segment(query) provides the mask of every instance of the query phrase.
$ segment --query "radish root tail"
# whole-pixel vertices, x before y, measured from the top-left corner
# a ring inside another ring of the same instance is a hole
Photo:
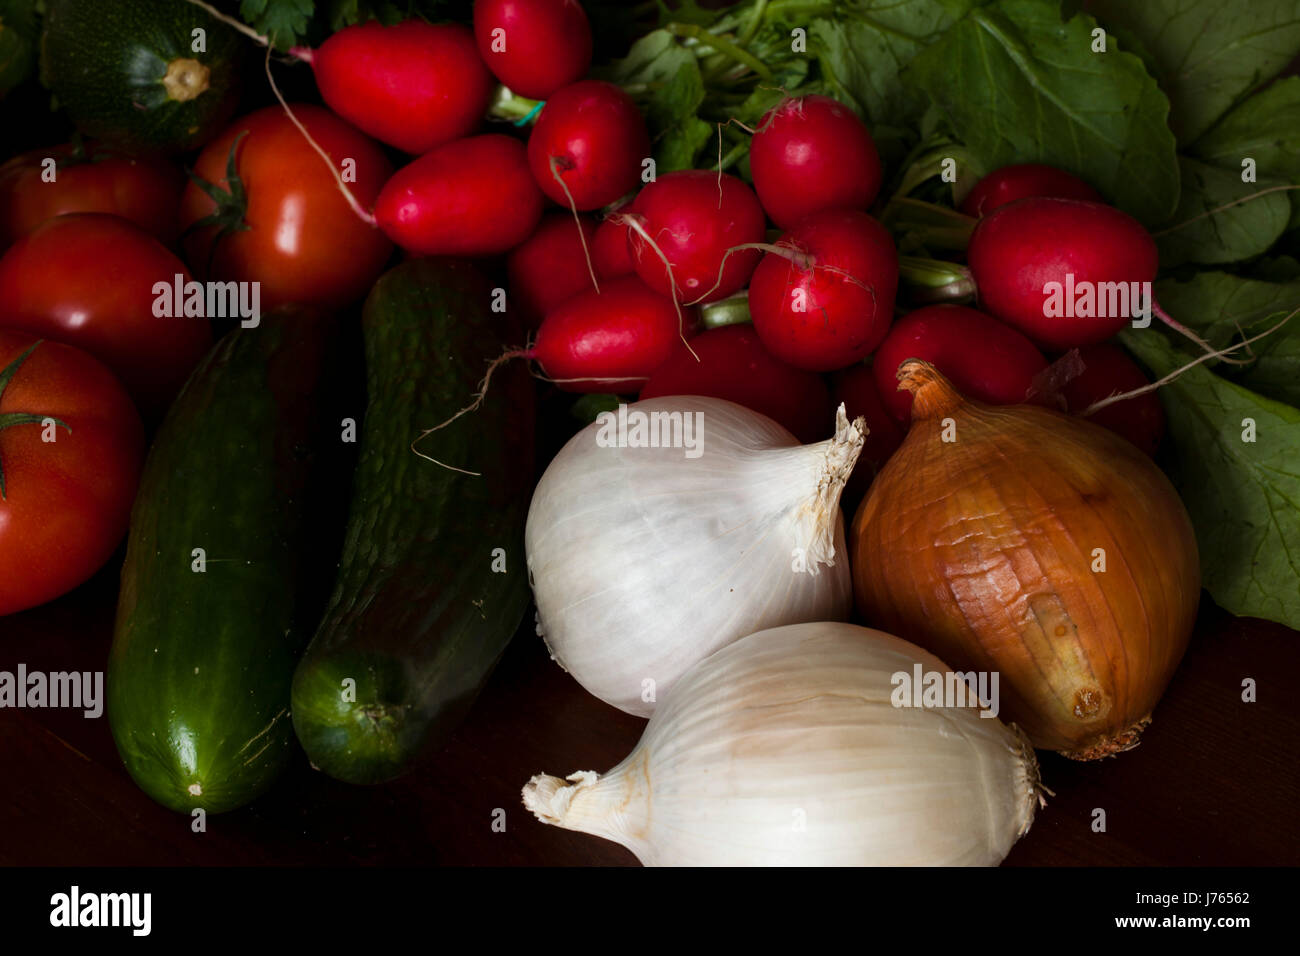
[[[697,363],[700,357],[691,346],[684,332],[684,314],[681,307],[679,290],[671,264],[666,255],[654,240],[648,234],[638,216],[631,214],[619,214],[611,218],[616,222],[626,224],[633,231],[652,249],[665,266],[669,278],[671,294],[679,325],[679,337]]]
[[[265,64],[265,71],[275,97],[291,121],[311,146],[320,156],[330,171],[339,190],[354,213],[366,224],[376,228],[377,224],[375,216],[363,208],[350,191],[329,155],[314,139],[290,107],[275,82],[271,68],[271,47],[268,46]]]
[[[577,228],[587,267],[595,291],[599,294],[600,288],[593,262],[582,225],[581,219],[571,192],[559,172],[558,158],[552,155],[549,159],[549,167],[552,175],[563,191],[567,199]]]
[[[492,375],[501,365],[515,358],[528,357],[532,354],[528,348],[506,352],[491,362],[470,404],[462,408],[449,418],[439,424],[424,430],[410,443],[410,450],[418,456],[449,470],[475,477],[481,476],[480,472],[471,471],[447,464],[419,450],[416,445],[429,435],[446,427],[464,415],[477,410],[482,404],[486,396]]]

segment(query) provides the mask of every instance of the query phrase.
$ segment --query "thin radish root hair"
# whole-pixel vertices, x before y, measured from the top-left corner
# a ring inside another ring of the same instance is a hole
[[[666,268],[670,283],[671,297],[679,323],[679,337],[687,349],[697,362],[701,361],[684,334],[684,318],[679,297],[679,290],[671,264],[666,255],[658,245],[649,235],[637,215],[621,213],[609,218],[614,222],[627,224],[630,229],[638,234],[654,251]]]
[[[490,362],[486,372],[470,404],[462,408],[449,418],[437,425],[423,430],[410,444],[410,450],[420,457],[453,471],[476,477],[482,474],[444,463],[419,450],[416,445],[427,436],[446,427],[464,415],[478,409],[485,399],[492,375],[502,364],[515,358],[531,356],[531,348],[527,348],[520,350],[509,350]]]
[[[1300,312],[1299,307],[1287,315],[1277,324],[1263,332],[1220,350],[1213,350],[1200,356],[1154,382],[1131,391],[1109,396],[1094,403],[1080,413],[1080,417],[1087,417],[1106,407],[1153,391],[1173,381],[1192,368],[1210,360],[1244,349],[1251,355],[1250,345],[1276,332]]]
[[[548,159],[549,168],[553,177],[563,190],[566,197],[576,225],[589,274],[596,292],[600,294],[599,284],[582,225],[580,216],[570,190],[559,173],[559,165],[558,158],[552,155]]]
[[[265,71],[274,95],[292,122],[309,144],[320,156],[330,171],[338,188],[354,213],[364,222],[374,228],[377,224],[375,216],[363,208],[352,194],[326,151],[317,143],[291,109],[275,82],[271,69],[271,47],[268,46],[265,64]]]

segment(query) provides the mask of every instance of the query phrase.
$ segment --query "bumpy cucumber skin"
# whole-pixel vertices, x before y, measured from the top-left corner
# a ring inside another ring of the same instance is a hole
[[[328,445],[339,446],[338,422],[324,393],[337,387],[337,324],[314,315],[264,316],[258,328],[238,329],[219,341],[192,375],[165,418],[147,460],[132,517],[107,678],[108,718],[120,755],[135,782],[156,801],[176,811],[224,812],[246,804],[268,789],[295,749],[288,709],[293,667],[323,608],[322,569],[307,555],[320,540],[319,489],[334,482],[321,473],[336,463]],[[205,571],[194,571],[194,548],[204,548]],[[343,509],[333,502],[340,526]]]
[[[198,148],[217,135],[231,119],[238,103],[242,71],[247,63],[247,39],[186,0],[117,0],[94,2],[83,0],[48,0],[41,46],[41,77],[82,133],[123,151],[145,154],[183,152]],[[208,89],[184,103],[169,98],[162,81],[172,60],[194,59],[209,69]],[[194,52],[192,30],[204,29],[206,51]]]
[[[470,263],[413,258],[381,277],[365,304],[363,321],[369,398],[338,582],[324,619],[294,676],[292,715],[295,728],[313,766],[346,783],[378,783],[401,775],[459,723],[520,623],[530,599],[522,534],[533,476],[534,400],[532,383],[522,362],[498,368],[482,406],[421,440],[416,447],[442,464],[481,473],[469,476],[420,457],[410,447],[421,431],[447,420],[468,403],[491,360],[501,354],[512,332],[503,315],[490,312],[492,289]]]

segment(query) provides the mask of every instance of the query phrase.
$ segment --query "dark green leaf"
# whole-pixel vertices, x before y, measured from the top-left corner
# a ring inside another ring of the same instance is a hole
[[[1285,182],[1293,185],[1300,184],[1300,76],[1293,76],[1277,82],[1238,105],[1193,145],[1191,152],[1204,161],[1241,173],[1243,160],[1254,159],[1257,176]],[[1300,226],[1300,190],[1289,193],[1292,208],[1291,227]]]
[[[1045,0],[1004,0],[971,12],[939,41],[916,56],[907,74],[941,107],[958,138],[987,169],[1012,163],[1041,162],[1072,172],[1094,185],[1115,204],[1148,224],[1165,220],[1177,205],[1178,173],[1173,135],[1166,126],[1169,103],[1138,57],[1109,43],[1104,53],[1093,51],[1095,21],[1082,14],[1062,23],[1055,3]]]
[[[1286,184],[1278,180],[1262,178],[1252,183],[1242,183],[1241,172],[1210,165],[1188,158],[1179,158],[1182,188],[1178,206],[1169,220],[1171,224],[1155,232],[1162,266],[1169,267],[1188,262],[1210,264],[1236,262],[1265,252],[1286,228],[1291,214],[1290,200],[1285,190],[1262,194],[1266,190]],[[1256,197],[1233,206],[1234,200]]]
[[[1178,456],[1176,481],[1197,533],[1204,585],[1218,603],[1233,614],[1262,617],[1300,629],[1300,411],[1223,379],[1201,365],[1189,370],[1159,391]],[[1189,356],[1176,350],[1159,330],[1127,330],[1120,334],[1124,343],[1158,377],[1185,366]]]
[[[1161,68],[1156,75],[1172,103],[1170,122],[1182,145],[1193,142],[1250,91],[1278,74],[1300,51],[1300,13],[1295,0],[1255,0],[1234,3],[1221,0],[1095,0],[1091,10],[1106,25],[1124,28],[1139,37]]]

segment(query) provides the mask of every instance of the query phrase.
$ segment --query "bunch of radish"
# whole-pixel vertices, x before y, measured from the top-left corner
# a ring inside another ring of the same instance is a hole
[[[749,162],[752,184],[716,169],[655,172],[646,122],[631,95],[616,85],[587,77],[592,55],[591,26],[575,0],[477,0],[473,28],[413,20],[387,27],[372,23],[345,28],[314,51],[294,51],[311,63],[325,104],[364,133],[415,157],[391,175],[363,216],[398,247],[417,255],[506,256],[510,309],[532,332],[531,344],[512,354],[536,362],[542,375],[566,391],[653,395],[694,394],[725,398],[764,412],[806,442],[825,437],[833,394],[874,423],[863,470],[877,469],[898,443],[910,415],[910,394],[897,391],[894,372],[908,358],[927,359],[971,397],[992,403],[1043,402],[1077,413],[1107,396],[1145,383],[1145,375],[1108,340],[1131,319],[1054,317],[1044,309],[1044,285],[1053,282],[1149,282],[1158,267],[1154,242],[1136,221],[1105,203],[1090,185],[1065,172],[1041,165],[1006,166],[979,181],[960,208],[977,221],[968,250],[968,269],[979,291],[976,306],[950,304],[897,309],[900,261],[891,233],[873,216],[885,174],[869,129],[850,108],[826,96],[784,97],[752,132]],[[1148,394],[1108,408],[1097,420],[1153,452],[1164,427],[1157,402]],[[513,128],[486,124],[496,79],[514,96],[542,101]]]

